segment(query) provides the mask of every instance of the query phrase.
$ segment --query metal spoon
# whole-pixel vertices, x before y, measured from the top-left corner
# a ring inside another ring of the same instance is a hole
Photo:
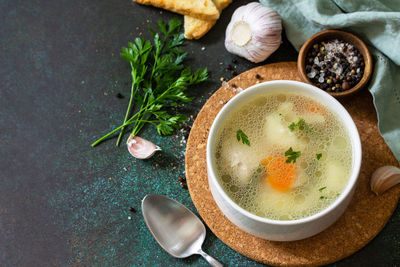
[[[211,266],[222,267],[223,265],[203,251],[201,247],[205,238],[206,232],[205,227],[199,218],[182,204],[168,197],[161,195],[149,194],[151,195],[146,195],[142,201],[142,210],[143,216],[148,227],[153,236],[163,249],[176,258],[184,258],[196,254],[201,255]]]

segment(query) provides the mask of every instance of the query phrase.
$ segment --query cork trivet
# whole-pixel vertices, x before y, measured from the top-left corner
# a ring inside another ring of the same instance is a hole
[[[321,265],[335,262],[352,254],[363,247],[377,235],[385,225],[395,209],[400,195],[400,186],[391,189],[381,196],[377,196],[371,192],[369,182],[372,172],[377,168],[384,165],[399,165],[380,135],[377,126],[377,120],[371,97],[368,91],[366,90],[342,102],[355,121],[361,137],[363,152],[363,158],[359,181],[354,197],[344,214],[335,224],[319,234],[310,238],[298,241],[286,242],[267,241],[253,236],[239,229],[224,216],[214,201],[208,185],[206,166],[206,142],[211,125],[218,112],[228,100],[238,93],[237,88],[246,88],[258,82],[273,80],[300,80],[297,71],[295,62],[284,62],[257,67],[239,75],[230,81],[211,96],[199,113],[193,125],[187,145],[185,164],[188,188],[192,199],[200,215],[211,230],[220,240],[239,253],[261,263],[278,266]]]

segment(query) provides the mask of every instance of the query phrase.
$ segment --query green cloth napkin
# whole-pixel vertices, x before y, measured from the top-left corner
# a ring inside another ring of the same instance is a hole
[[[374,70],[369,86],[378,116],[378,125],[381,134],[399,162],[400,162],[400,47],[400,2],[396,0],[324,0],[259,0],[262,4],[271,8],[278,12],[281,16],[288,39],[298,51],[304,42],[312,35],[326,29],[341,29],[352,32],[361,38],[368,46],[374,58]]]

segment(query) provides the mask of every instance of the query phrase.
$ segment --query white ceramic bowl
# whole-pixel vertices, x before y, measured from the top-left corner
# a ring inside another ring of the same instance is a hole
[[[334,223],[343,213],[347,207],[354,193],[360,169],[362,152],[359,134],[353,120],[343,106],[334,98],[327,93],[309,84],[293,81],[280,80],[261,83],[250,87],[233,98],[224,106],[215,119],[209,133],[207,145],[207,169],[209,184],[212,194],[217,204],[225,216],[233,223],[241,229],[255,236],[265,239],[277,241],[291,241],[303,239],[317,234],[324,230]],[[298,91],[327,106],[335,113],[337,114],[347,129],[351,140],[352,150],[352,171],[347,185],[340,196],[329,206],[318,213],[308,217],[296,220],[287,221],[273,220],[257,216],[245,210],[238,205],[225,193],[216,176],[214,154],[216,142],[216,137],[223,122],[227,117],[240,103],[263,93],[275,91],[277,92],[294,91]]]

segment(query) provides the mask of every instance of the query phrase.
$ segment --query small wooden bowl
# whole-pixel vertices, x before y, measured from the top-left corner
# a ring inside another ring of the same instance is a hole
[[[361,39],[354,35],[350,33],[338,30],[326,30],[318,33],[309,38],[303,45],[299,53],[297,64],[300,75],[303,80],[304,81],[315,86],[316,86],[307,76],[305,68],[306,66],[305,62],[306,60],[306,56],[310,48],[312,48],[314,44],[317,44],[321,42],[330,40],[335,39],[341,40],[353,45],[363,55],[365,67],[364,68],[364,74],[360,81],[353,87],[345,91],[341,92],[327,92],[331,95],[335,97],[342,97],[346,96],[351,95],[363,88],[367,83],[371,76],[372,72],[372,58],[367,47]]]

